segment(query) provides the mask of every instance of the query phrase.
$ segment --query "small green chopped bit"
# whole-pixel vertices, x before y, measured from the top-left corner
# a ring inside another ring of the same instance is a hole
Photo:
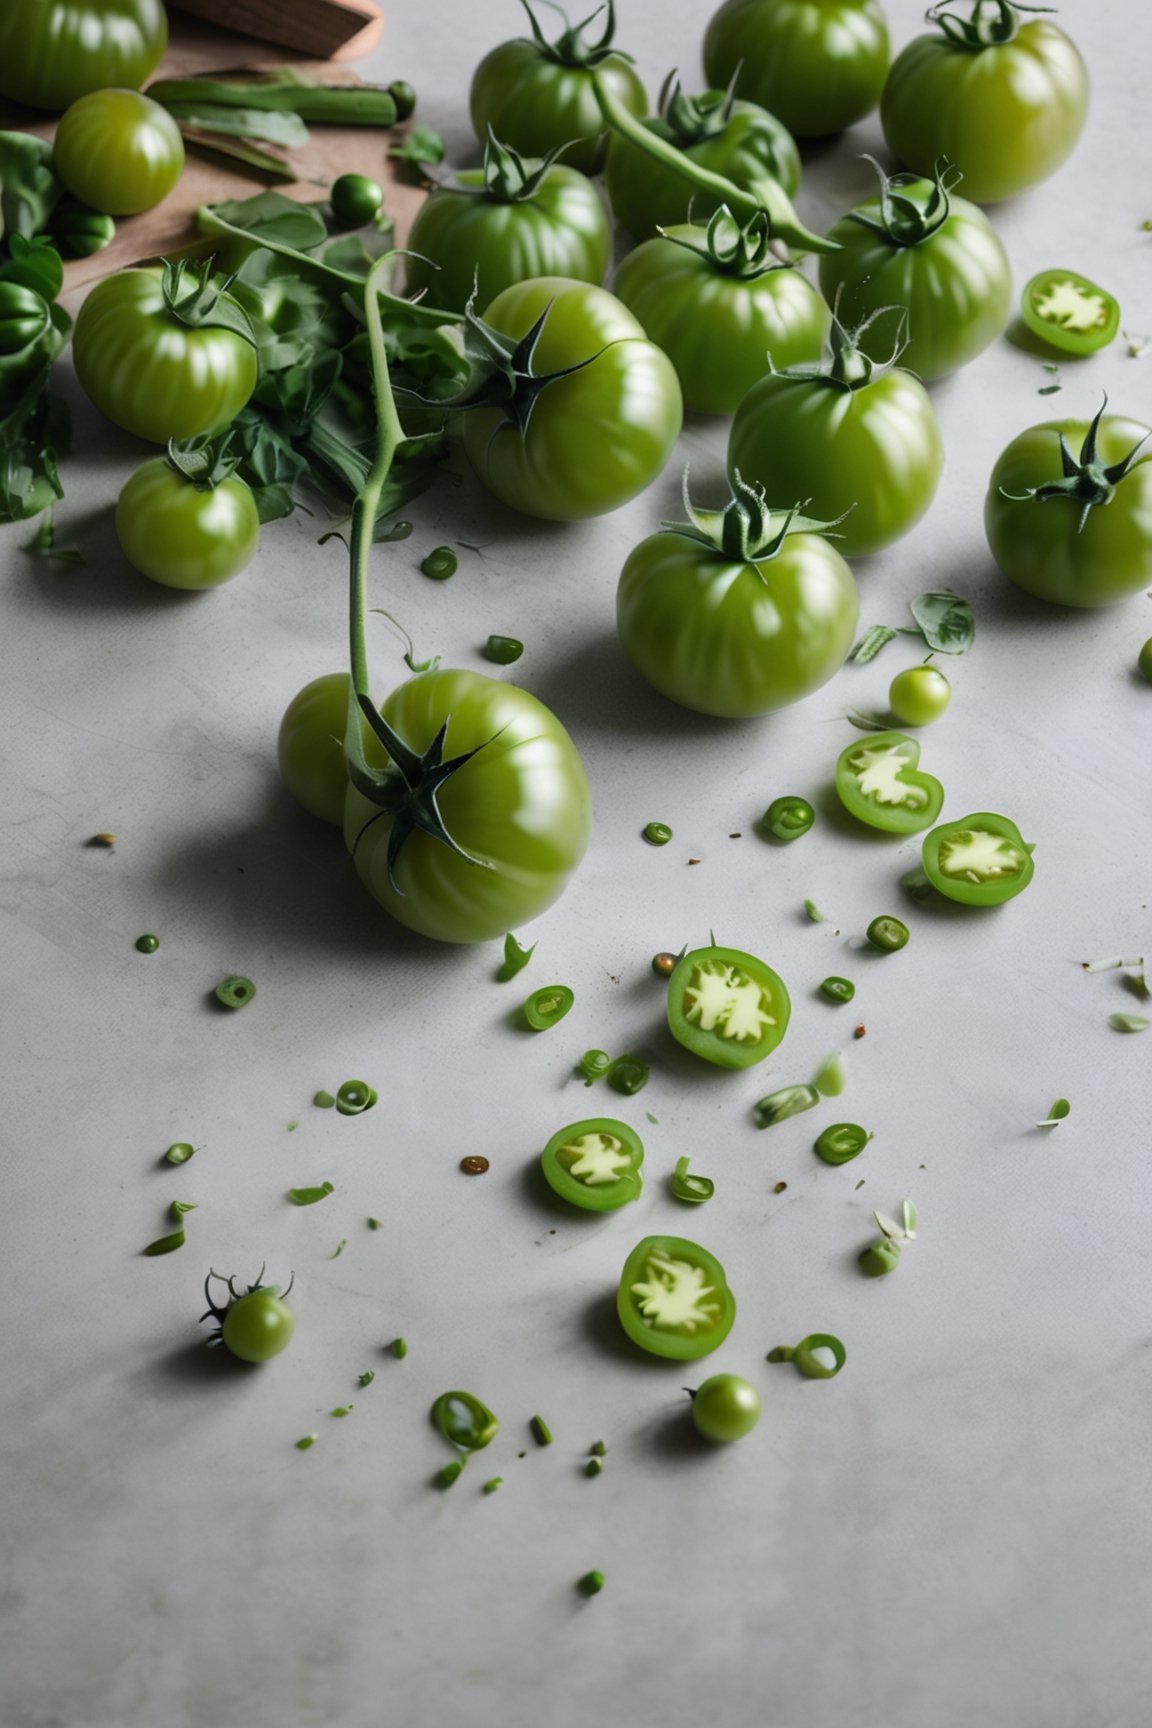
[[[890,953],[898,951],[907,945],[910,935],[908,928],[901,920],[890,915],[880,915],[872,920],[867,928],[866,935],[870,944],[881,951]]]
[[[680,956],[667,951],[663,951],[654,955],[651,963],[653,971],[660,977],[669,977],[674,970]]]
[[[574,991],[564,985],[555,985],[542,988],[529,997],[523,1007],[523,1016],[528,1028],[535,1032],[546,1030],[555,1025],[567,1015],[575,1001]]]
[[[885,1276],[894,1270],[899,1263],[901,1252],[900,1243],[885,1237],[865,1249],[859,1257],[859,1266],[866,1276],[875,1277]]]
[[[631,1054],[624,1054],[611,1061],[605,1073],[605,1077],[609,1086],[623,1095],[633,1095],[645,1086],[650,1076],[650,1066],[640,1058]]]
[[[531,1417],[530,1428],[538,1444],[542,1446],[551,1445],[553,1438],[550,1429],[544,1419],[538,1414]]]
[[[482,1492],[487,1495],[495,1492],[499,1490],[503,1483],[503,1477],[497,1476],[490,1479],[483,1484]]]
[[[335,1105],[338,1113],[345,1115],[358,1115],[372,1108],[378,1100],[378,1092],[365,1082],[360,1080],[350,1080],[341,1084],[336,1094]]]
[[[1109,1016],[1109,1026],[1122,1033],[1137,1033],[1148,1029],[1152,1022],[1147,1016],[1118,1012]]]
[[[190,1203],[178,1200],[173,1200],[170,1205],[170,1211],[174,1220],[179,1221],[180,1218],[191,1211],[197,1209],[197,1203]]]
[[[608,1448],[603,1440],[599,1440],[591,1446],[590,1450],[591,1456],[604,1457],[607,1453]]]
[[[804,904],[804,909],[807,916],[811,922],[818,923],[826,921],[824,915],[811,899],[805,899]]]
[[[287,1198],[294,1204],[301,1207],[314,1204],[334,1192],[334,1185],[328,1180],[317,1186],[296,1187],[287,1191]]]
[[[440,546],[428,554],[421,563],[420,568],[425,575],[435,580],[446,580],[455,575],[458,568],[458,559],[449,546]]]
[[[154,1257],[169,1253],[183,1246],[186,1241],[186,1234],[183,1228],[180,1229],[150,1243],[142,1252],[145,1256]]]
[[[366,1370],[357,1377],[357,1384],[362,1388],[371,1384],[376,1377],[374,1370]]]
[[[597,1049],[592,1049],[585,1052],[576,1066],[576,1071],[583,1079],[586,1086],[591,1086],[595,1080],[604,1076],[611,1065],[611,1058],[607,1052]]]
[[[673,838],[673,831],[669,825],[657,821],[653,821],[648,823],[642,831],[642,838],[652,846],[664,846]]]
[[[703,1204],[712,1198],[715,1190],[714,1182],[708,1178],[689,1174],[690,1159],[687,1155],[678,1159],[671,1181],[671,1190],[674,1197],[682,1202],[690,1204]]]
[[[464,1460],[458,1458],[450,1461],[442,1466],[438,1473],[437,1480],[440,1486],[444,1488],[449,1487],[457,1481],[464,1467]]]
[[[448,1442],[461,1450],[470,1452],[487,1447],[499,1429],[498,1419],[477,1397],[464,1391],[454,1390],[440,1395],[434,1402],[430,1413],[433,1424]]]
[[[384,1227],[382,1221],[373,1216],[369,1216],[366,1221],[369,1229],[374,1230],[379,1230]]]
[[[775,799],[766,810],[760,821],[761,831],[783,843],[789,843],[804,835],[814,826],[816,812],[808,801],[795,795],[785,795]]]
[[[820,1095],[814,1086],[797,1084],[779,1089],[761,1099],[754,1107],[754,1116],[757,1128],[767,1128],[799,1113],[815,1107],[820,1101]]]
[[[191,1143],[182,1142],[172,1144],[167,1150],[164,1156],[166,1162],[172,1165],[180,1165],[188,1161],[194,1154],[195,1149]]]
[[[826,1000],[841,1005],[847,1004],[853,1000],[855,993],[855,986],[850,980],[834,975],[830,975],[823,980],[819,986],[820,992]]]
[[[141,935],[137,938],[134,945],[137,951],[144,953],[153,953],[159,948],[160,942],[156,935],[149,933]]]
[[[593,1477],[597,1476],[602,1472],[604,1467],[602,1457],[593,1455],[587,1460],[584,1469],[584,1474],[589,1477]]]
[[[107,831],[103,831],[93,835],[87,844],[107,849],[112,847],[117,843],[117,834]]]
[[[846,1363],[846,1351],[840,1340],[831,1335],[813,1334],[805,1338],[795,1347],[776,1347],[766,1357],[769,1363],[792,1362],[805,1377],[816,1379],[835,1377]],[[829,1353],[832,1358],[831,1364],[826,1360]]]
[[[325,1090],[321,1089],[314,1094],[312,1102],[316,1107],[324,1109],[329,1109],[334,1107],[336,1102],[335,1096],[331,1093]]]
[[[332,1418],[342,1418],[346,1417],[350,1414],[353,1407],[351,1404],[346,1406],[337,1406],[331,1409],[329,1413]]]
[[[397,1359],[402,1359],[407,1356],[408,1348],[407,1341],[402,1337],[397,1337],[392,1343],[390,1347],[393,1357]]]
[[[603,1589],[605,1581],[604,1574],[598,1570],[591,1570],[578,1580],[577,1587],[580,1592],[586,1596],[591,1596],[597,1594]]]
[[[499,981],[508,981],[526,967],[534,953],[536,944],[526,948],[521,945],[513,934],[509,933],[505,936],[503,962],[497,975]]]
[[[827,1164],[835,1166],[843,1165],[858,1156],[873,1136],[857,1124],[847,1123],[838,1123],[825,1128],[814,1144],[814,1151]]]
[[[842,1057],[837,1051],[825,1058],[813,1079],[813,1083],[817,1091],[824,1097],[837,1097],[845,1090],[846,1076]]]
[[[524,644],[520,640],[504,635],[490,634],[486,642],[484,650],[485,657],[492,663],[503,665],[515,663],[524,653]]]
[[[347,1246],[347,1237],[339,1241],[333,1253],[332,1258],[338,1258]]]
[[[297,1450],[305,1451],[312,1448],[319,1437],[315,1432],[299,1438],[295,1444]]]
[[[295,1131],[299,1125],[298,1119],[292,1119],[286,1126],[286,1131],[290,1132]]]
[[[1064,1098],[1058,1098],[1052,1103],[1046,1118],[1035,1125],[1039,1127],[1055,1126],[1069,1116],[1071,1107],[1069,1101]]]
[[[216,986],[215,997],[224,1006],[230,1009],[238,1009],[247,1004],[256,993],[256,986],[251,980],[240,975],[229,975]]]

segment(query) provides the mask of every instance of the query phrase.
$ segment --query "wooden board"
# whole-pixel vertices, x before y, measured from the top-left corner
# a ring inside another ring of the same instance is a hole
[[[359,58],[374,50],[383,31],[383,17],[375,0],[171,0],[184,12],[268,42],[275,42],[316,58]]]
[[[404,129],[309,125],[310,143],[289,155],[299,179],[291,183],[191,147],[179,185],[159,206],[138,216],[118,219],[116,238],[104,251],[66,264],[64,298],[93,281],[132,264],[189,248],[196,243],[195,213],[202,203],[243,198],[272,188],[300,201],[318,201],[338,174],[349,171],[367,173],[386,188],[386,205],[395,225],[397,244],[402,244],[426,191],[416,180],[405,179],[386,153]],[[315,61],[173,13],[169,49],[156,74],[157,78],[252,71],[290,63],[332,84],[360,82],[347,66]],[[27,131],[48,139],[54,134],[57,118],[8,103],[0,105],[0,129]]]

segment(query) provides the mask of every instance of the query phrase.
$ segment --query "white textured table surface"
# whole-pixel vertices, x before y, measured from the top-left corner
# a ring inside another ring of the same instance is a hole
[[[496,952],[431,946],[392,926],[363,893],[338,842],[294,809],[275,775],[274,733],[290,695],[345,652],[345,557],[304,515],[268,528],[253,569],[217,595],[181,597],[138,579],[118,554],[111,503],[143,449],[101,423],[67,378],[78,424],[58,526],[88,557],[75,571],[43,564],[3,533],[3,1027],[4,1509],[0,1524],[0,1720],[6,1728],[521,1728],[711,1722],[775,1728],[1137,1728],[1149,1720],[1152,1038],[1117,1036],[1107,1015],[1134,1004],[1114,974],[1086,977],[1077,961],[1152,947],[1152,691],[1133,672],[1152,614],[1145,596],[1106,611],[1067,613],[1024,599],[990,565],[980,522],[988,469],[1011,435],[1052,413],[1152,412],[1152,365],[1113,347],[1063,372],[1053,399],[1036,356],[1005,341],[934,393],[947,450],[946,476],[929,517],[892,552],[858,564],[863,623],[894,622],[921,589],[954,586],[976,607],[978,642],[955,666],[952,711],[922,742],[954,816],[987,806],[1013,814],[1036,849],[1035,885],[999,914],[910,906],[911,946],[887,960],[847,946],[878,910],[905,910],[896,879],[918,850],[851,832],[826,795],[847,707],[876,708],[912,647],[898,642],[796,708],[759,723],[710,722],[665,703],[634,677],[614,639],[614,584],[628,549],[676,509],[681,465],[716,476],[725,427],[695,420],[660,482],[616,515],[578,527],[541,527],[501,510],[471,482],[419,500],[413,537],[374,559],[373,600],[399,614],[423,650],[475,669],[490,630],[525,639],[517,677],[561,714],[583,752],[594,791],[596,835],[569,893],[530,933],[540,949],[519,984],[495,984]],[[1118,294],[1129,331],[1152,334],[1146,111],[1152,30],[1135,0],[1099,0],[1061,14],[1091,66],[1095,102],[1080,149],[1051,183],[994,213],[1019,283],[1051,263],[1079,267]],[[757,1433],[727,1450],[695,1444],[684,1415],[684,1370],[633,1354],[617,1333],[611,1298],[627,1250],[659,1230],[699,1237],[723,1260],[741,1307],[731,1338],[706,1367],[747,1374],[766,1400]],[[794,1026],[777,1057],[745,1076],[703,1070],[669,1041],[649,956],[708,935],[774,963],[793,990]],[[473,152],[464,103],[472,65],[522,21],[517,6],[399,3],[373,73],[410,78],[457,161]],[[599,1220],[545,1201],[529,1172],[545,1138],[592,1107],[629,1116],[646,1133],[648,1186],[639,1205]],[[266,1258],[271,1277],[296,1269],[297,1338],[265,1370],[230,1372],[200,1348],[201,1282],[209,1264],[250,1278]],[[833,1171],[812,1158],[812,1116],[758,1134],[747,1106],[771,1086],[804,1077],[838,1043],[851,1064],[842,1113],[877,1134],[858,1164]],[[624,0],[619,35],[653,88],[674,61],[694,86],[706,4]],[[799,211],[819,229],[872,188],[860,150],[885,156],[875,116],[809,157]],[[428,1485],[445,1452],[426,1415],[436,1393],[468,1386],[502,1417],[501,1435],[449,1494]],[[922,1225],[895,1278],[869,1283],[854,1266],[875,1205],[891,1212],[909,1193]],[[652,1081],[633,1101],[584,1092],[569,1067],[587,1045],[649,1052]],[[763,1364],[766,1350],[816,1329],[844,1338],[849,1366],[827,1385]],[[787,790],[815,798],[820,826],[798,845],[770,850],[752,831],[767,801]],[[527,987],[568,981],[578,1003],[562,1030],[527,1040],[507,1020]],[[356,1120],[312,1109],[311,1094],[352,1074],[378,1086],[380,1105]],[[196,1202],[185,1250],[161,1260],[140,1258],[174,1195]],[[664,1180],[684,1152],[718,1185],[709,1207],[686,1214]],[[449,584],[424,580],[418,558],[447,538],[483,545]],[[205,993],[232,969],[256,979],[259,999],[236,1018],[210,1012]],[[814,987],[831,970],[857,978],[859,1015],[820,1003]],[[336,1193],[298,1212],[283,1191],[328,1177]],[[912,0],[890,0],[896,47],[921,26]],[[371,641],[381,684],[402,669],[383,629]],[[1073,1115],[1050,1136],[1030,1126],[1061,1093]],[[603,1436],[610,1454],[598,1481],[581,1473],[588,1445]],[[591,1566],[606,1572],[604,1593],[582,1602],[573,1582]],[[177,1138],[200,1148],[179,1173],[157,1163]],[[662,851],[638,838],[650,817],[676,831]],[[539,1409],[556,1441],[536,1448],[525,1424]],[[482,1181],[459,1175],[463,1152],[492,1160]],[[84,845],[103,828],[121,837],[111,854]],[[381,1351],[400,1332],[411,1346],[402,1363]],[[150,928],[163,942],[152,958],[132,946]]]

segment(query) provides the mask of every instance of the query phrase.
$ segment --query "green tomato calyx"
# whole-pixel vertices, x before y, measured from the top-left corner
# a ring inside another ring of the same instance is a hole
[[[485,323],[475,312],[475,290],[465,309],[464,352],[473,372],[467,396],[445,405],[450,410],[464,412],[481,408],[500,408],[503,416],[492,432],[492,440],[509,427],[525,434],[540,394],[554,381],[580,370],[599,357],[602,349],[567,367],[542,375],[533,370],[535,353],[554,301],[549,301],[529,331],[517,342]]]
[[[255,336],[248,316],[229,292],[234,276],[221,279],[213,276],[213,257],[196,263],[185,258],[174,261],[165,259],[163,266],[162,288],[165,308],[181,324],[191,328],[220,328],[230,330],[255,348]]]
[[[749,281],[758,279],[773,270],[793,267],[775,252],[771,217],[766,209],[757,209],[743,225],[725,203],[714,212],[706,227],[690,224],[657,229],[662,238],[696,254],[718,275]]]
[[[852,329],[842,324],[837,314],[840,295],[838,290],[825,351],[820,361],[812,364],[803,363],[782,370],[775,368],[769,353],[768,362],[770,373],[775,376],[824,384],[847,391],[864,389],[895,366],[909,343],[907,308],[891,305],[877,308]],[[891,314],[897,315],[892,351],[886,359],[877,361],[864,352],[860,345],[861,339],[874,323]]]
[[[482,181],[476,185],[457,184],[446,186],[445,190],[467,196],[479,197],[486,202],[505,204],[532,201],[554,163],[569,146],[568,142],[554,148],[541,157],[528,157],[498,140],[489,124],[484,150]]]
[[[692,97],[684,93],[675,73],[670,74],[661,92],[659,104],[659,117],[647,123],[655,133],[679,149],[684,150],[724,133],[734,112],[737,69],[725,91],[709,90]]]
[[[950,194],[963,178],[961,171],[944,155],[937,159],[931,181],[917,175],[902,173],[889,177],[873,157],[865,155],[880,179],[880,214],[878,219],[861,207],[848,213],[850,219],[899,248],[918,245],[932,237],[948,220],[950,213]]]
[[[733,473],[730,502],[721,510],[704,509],[693,505],[689,496],[687,470],[683,480],[683,501],[688,523],[665,521],[660,525],[664,531],[677,534],[713,549],[731,561],[757,565],[770,561],[779,553],[789,534],[810,533],[833,537],[832,532],[844,516],[827,523],[801,515],[802,504],[797,503],[785,512],[770,510],[762,484],[745,482],[738,470]]]
[[[615,30],[614,0],[607,0],[579,23],[572,26],[561,8],[556,7],[565,23],[565,29],[555,41],[548,41],[544,35],[528,0],[522,0],[531,28],[533,41],[542,56],[556,64],[573,69],[593,69],[611,57],[630,61],[631,57],[610,46]],[[606,14],[602,33],[597,41],[586,40],[586,31],[602,14]]]
[[[969,20],[963,20],[946,10],[947,0],[940,0],[925,13],[927,21],[937,24],[953,44],[976,51],[1010,42],[1019,30],[1021,13],[1053,13],[1055,8],[1020,4],[1017,0],[971,0],[972,12]]]
[[[1092,507],[1109,504],[1114,495],[1116,487],[1130,471],[1140,451],[1152,433],[1146,432],[1122,459],[1106,467],[1098,458],[1096,447],[1097,432],[1108,400],[1107,396],[1088,427],[1083,439],[1078,459],[1072,454],[1062,430],[1058,433],[1063,473],[1063,479],[1027,488],[1019,494],[1000,488],[1002,495],[1014,501],[1068,499],[1081,506],[1076,532],[1082,532]]]
[[[168,467],[198,490],[211,491],[233,476],[242,459],[242,453],[229,451],[234,433],[230,430],[223,434],[205,435],[185,440],[169,440],[166,461]]]
[[[210,1269],[204,1284],[205,1298],[208,1304],[206,1312],[200,1317],[201,1321],[211,1318],[217,1322],[216,1329],[207,1340],[209,1346],[219,1345],[223,1340],[223,1323],[234,1304],[247,1297],[259,1294],[282,1301],[286,1300],[294,1284],[294,1271],[290,1276],[289,1282],[282,1293],[277,1285],[265,1285],[263,1281],[265,1268],[263,1263],[256,1280],[243,1291],[236,1287],[235,1275],[230,1275],[226,1278]],[[226,1285],[230,1299],[221,1307],[213,1301],[209,1283],[214,1279]]]

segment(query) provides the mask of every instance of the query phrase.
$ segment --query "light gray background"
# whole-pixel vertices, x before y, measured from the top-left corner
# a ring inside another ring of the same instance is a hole
[[[681,466],[716,477],[725,425],[695,419],[658,484],[607,520],[543,527],[501,510],[469,480],[419,501],[413,538],[374,557],[372,601],[399,615],[422,650],[475,669],[490,630],[525,639],[515,675],[563,716],[586,759],[597,815],[590,854],[562,902],[529,932],[539,952],[518,984],[495,984],[496,949],[444,949],[397,930],[364,895],[337,838],[295,810],[277,782],[273,743],[282,708],[306,680],[344,664],[346,561],[304,514],[267,529],[256,565],[219,594],[181,597],[139,579],[117,552],[111,505],[144,448],[105,426],[64,376],[78,419],[58,528],[88,559],[74,571],[25,556],[26,528],[3,534],[5,812],[3,1215],[5,1289],[0,1718],[6,1728],[350,1728],[724,1723],[775,1728],[1134,1728],[1148,1721],[1151,1041],[1109,1031],[1110,1011],[1138,1007],[1114,974],[1086,977],[1077,961],[1149,947],[1151,693],[1132,670],[1152,617],[1145,596],[1101,613],[1048,610],[1011,590],[989,563],[980,506],[992,458],[1026,424],[1100,404],[1148,419],[1152,363],[1111,349],[1062,371],[1063,394],[1042,399],[1039,359],[1005,341],[934,392],[948,465],[931,515],[891,553],[858,564],[863,623],[900,622],[910,596],[949,584],[975,604],[978,644],[953,667],[953,709],[922,741],[954,817],[985,806],[1010,812],[1036,847],[1035,885],[999,914],[904,906],[895,882],[917,850],[850,830],[826,796],[848,706],[880,708],[907,641],[774,719],[727,725],[674,709],[637,681],[614,641],[613,592],[626,551],[676,509]],[[1018,281],[1053,263],[1084,269],[1119,295],[1129,331],[1152,334],[1145,131],[1150,24],[1133,0],[1064,8],[1095,81],[1091,121],[1075,157],[1047,186],[995,212]],[[741,1311],[728,1343],[704,1367],[748,1375],[765,1395],[760,1429],[730,1450],[695,1444],[680,1387],[700,1375],[633,1355],[617,1336],[610,1301],[627,1250],[653,1230],[698,1236],[725,1262]],[[649,956],[708,938],[766,956],[793,989],[795,1024],[777,1058],[746,1076],[704,1070],[669,1042]],[[397,3],[371,74],[410,77],[457,161],[471,156],[466,84],[481,53],[522,26],[517,6]],[[613,1108],[645,1133],[649,1182],[639,1206],[602,1220],[569,1216],[529,1179],[534,1156],[558,1125]],[[266,1258],[271,1277],[297,1276],[298,1337],[285,1357],[252,1373],[204,1357],[196,1321],[208,1265],[251,1278]],[[707,4],[625,0],[618,33],[654,89],[674,60],[692,87]],[[873,188],[862,150],[885,156],[875,117],[808,157],[799,211],[819,228]],[[448,1495],[428,1485],[445,1452],[426,1415],[435,1394],[462,1384],[502,1417],[500,1437]],[[748,1105],[842,1046],[851,1072],[843,1101],[761,1135]],[[867,1283],[854,1268],[871,1218],[912,1195],[922,1230],[895,1278]],[[582,1090],[568,1067],[587,1045],[647,1050],[653,1079],[633,1101]],[[763,1364],[766,1350],[813,1329],[845,1339],[848,1369],[827,1385]],[[755,817],[781,791],[813,796],[820,827],[793,848],[770,849],[753,836]],[[578,1004],[562,1029],[532,1040],[507,1024],[527,987],[568,981]],[[844,1116],[877,1133],[858,1164],[831,1171],[811,1156],[814,1128]],[[381,1104],[359,1120],[311,1109],[311,1095],[352,1075],[378,1086]],[[879,910],[906,911],[913,941],[892,959],[856,952],[852,941]],[[713,1203],[690,1215],[667,1196],[666,1178],[683,1152],[718,1185]],[[198,1203],[179,1254],[142,1260],[173,1196]],[[446,538],[482,544],[449,584],[426,582],[417,561]],[[232,969],[258,981],[258,1000],[235,1018],[210,1011],[205,994]],[[837,1012],[813,996],[829,970],[857,978],[857,1008]],[[374,622],[371,648],[380,690],[404,673],[394,641]],[[298,1212],[283,1190],[327,1177],[334,1196]],[[920,28],[916,4],[891,0],[896,47]],[[1061,1093],[1073,1115],[1050,1136],[1030,1126]],[[611,1449],[600,1480],[584,1480],[582,1457],[599,1436]],[[176,1138],[200,1148],[179,1172],[157,1162]],[[676,830],[663,851],[638,839],[650,817]],[[590,1603],[572,1585],[594,1565],[609,1582]],[[539,1450],[525,1424],[539,1409],[557,1438]],[[483,1181],[457,1173],[465,1151],[492,1160]],[[84,845],[100,829],[120,836],[111,855]],[[151,959],[132,948],[148,928],[163,940]],[[398,1332],[411,1342],[403,1363],[381,1353]]]

